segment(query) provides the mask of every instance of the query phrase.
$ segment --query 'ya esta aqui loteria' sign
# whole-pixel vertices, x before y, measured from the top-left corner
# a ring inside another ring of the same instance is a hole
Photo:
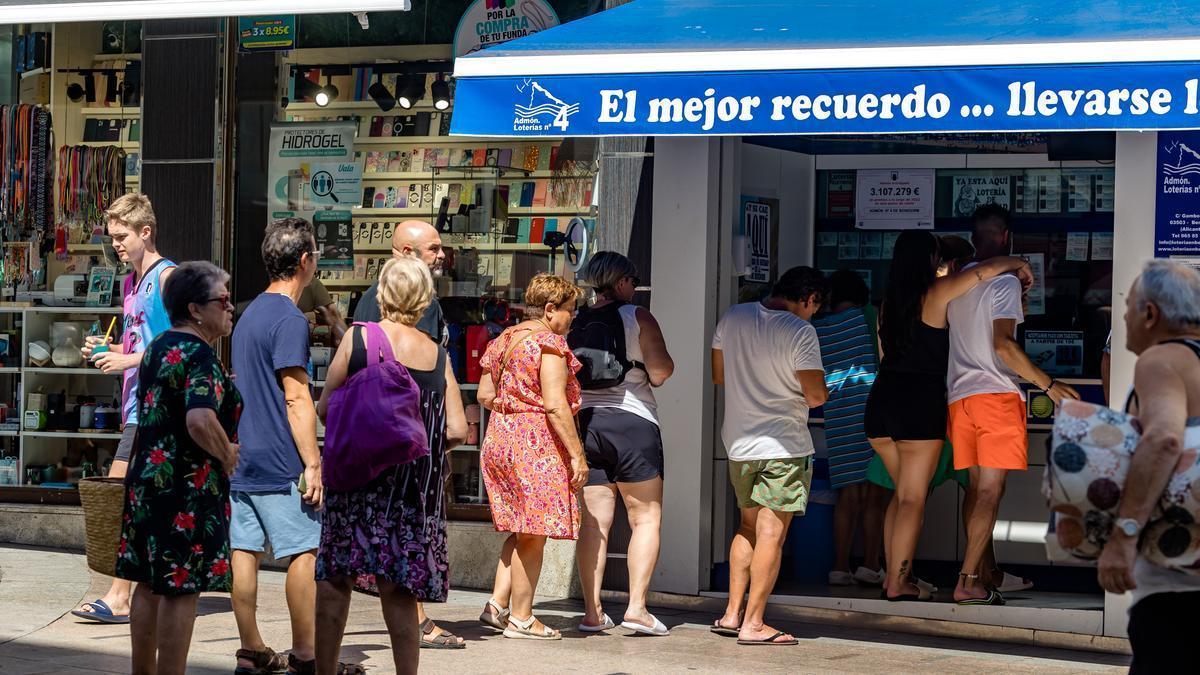
[[[557,75],[518,77],[458,77],[452,134],[495,136],[710,135],[1024,131],[1200,128],[1200,63],[1180,62],[1094,66],[1036,66],[735,72],[701,72]]]

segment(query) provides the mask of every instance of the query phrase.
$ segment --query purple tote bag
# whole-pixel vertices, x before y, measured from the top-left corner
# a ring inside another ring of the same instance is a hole
[[[405,367],[395,359],[388,337],[377,323],[355,323],[364,329],[368,365],[351,376],[344,385],[332,393],[328,406],[322,467],[325,486],[332,491],[352,491],[365,485],[388,468],[408,463],[429,454],[428,439],[421,415],[420,390]]]

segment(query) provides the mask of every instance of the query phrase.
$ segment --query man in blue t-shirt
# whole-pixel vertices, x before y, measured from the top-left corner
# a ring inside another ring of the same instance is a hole
[[[244,311],[233,332],[233,368],[245,407],[239,424],[240,460],[231,479],[231,540],[233,572],[233,606],[241,641],[237,666],[248,671],[278,672],[291,665],[315,660],[315,556],[322,530],[318,512],[323,501],[316,414],[309,387],[309,325],[296,303],[316,273],[317,257],[312,225],[304,219],[288,218],[275,221],[266,228],[261,249],[270,284]],[[286,662],[266,646],[256,624],[257,572],[268,540],[277,559],[291,558],[288,569],[287,599],[293,630],[292,650]]]

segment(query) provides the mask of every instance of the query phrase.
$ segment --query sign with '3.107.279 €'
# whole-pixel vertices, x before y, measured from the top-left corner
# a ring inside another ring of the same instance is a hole
[[[1200,128],[1200,64],[1188,62],[1119,64],[1098,66],[1060,65],[995,67],[899,68],[733,72],[648,72],[560,74],[529,76],[483,76],[486,54],[461,59],[456,66],[456,95],[452,134],[493,136],[704,135],[1026,131]],[[518,108],[530,106],[530,91],[542,92],[545,106],[533,109],[558,124],[530,124]]]

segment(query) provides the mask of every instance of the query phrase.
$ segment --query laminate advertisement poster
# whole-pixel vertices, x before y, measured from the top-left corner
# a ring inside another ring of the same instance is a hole
[[[313,224],[319,211],[325,222],[348,221],[352,218],[351,208],[360,204],[362,197],[362,162],[354,156],[355,123],[351,121],[332,121],[328,122],[290,122],[272,124],[268,176],[268,222],[280,218],[301,217]]]

